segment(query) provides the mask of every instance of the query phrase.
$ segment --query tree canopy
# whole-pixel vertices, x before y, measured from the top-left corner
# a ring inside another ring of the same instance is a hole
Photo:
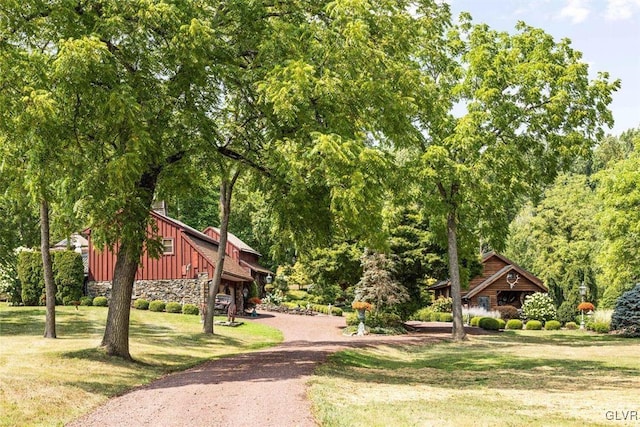
[[[261,226],[280,241],[276,257],[291,249],[305,251],[334,242],[355,241],[380,250],[385,248],[384,205],[400,182],[420,204],[434,242],[446,250],[454,300],[454,336],[463,337],[459,291],[465,280],[458,267],[474,257],[482,243],[502,250],[510,223],[527,195],[538,193],[578,156],[585,157],[602,133],[601,126],[613,122],[607,106],[619,84],[604,73],[591,80],[587,65],[567,40],[557,41],[541,30],[519,23],[513,33],[495,31],[464,16],[454,25],[447,4],[429,0],[415,2],[354,0],[277,2],[255,1],[106,1],[82,3],[9,0],[0,5],[0,81],[4,120],[2,144],[26,155],[42,198],[58,189],[75,189],[61,201],[61,211],[80,215],[91,229],[92,243],[118,249],[111,302],[103,344],[108,353],[130,358],[128,343],[129,304],[137,264],[143,249],[156,254],[160,248],[148,213],[157,191],[176,192],[188,182],[207,180],[219,186],[221,230],[232,220],[231,199],[238,183],[260,193]],[[224,250],[216,270],[221,274]]]
[[[610,82],[607,73],[602,73],[594,80],[590,80],[587,64],[581,61],[581,54],[571,48],[569,40],[556,41],[542,30],[519,23],[514,34],[492,30],[486,24],[473,25],[463,16],[460,24],[447,34],[448,55],[443,60],[424,63],[432,84],[425,86],[438,94],[440,109],[433,110],[430,104],[424,104],[417,118],[423,137],[416,155],[417,175],[421,177],[424,191],[421,196],[441,220],[442,230],[446,230],[454,312],[454,338],[463,339],[458,252],[458,243],[479,245],[481,240],[497,250],[503,249],[509,225],[524,197],[539,191],[542,185],[553,181],[558,170],[568,166],[578,155],[586,155],[597,139],[603,135],[602,126],[613,122],[608,107],[612,93],[620,86],[618,81]],[[456,109],[461,105],[466,112],[456,115]]]

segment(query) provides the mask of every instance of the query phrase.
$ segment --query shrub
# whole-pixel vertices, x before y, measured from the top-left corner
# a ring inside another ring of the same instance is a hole
[[[551,297],[545,293],[535,293],[526,297],[522,309],[523,314],[527,320],[536,320],[542,322],[549,320],[555,319],[557,313]]]
[[[523,327],[523,322],[519,319],[510,319],[506,324],[506,329],[513,330],[521,330]]]
[[[564,301],[558,309],[557,314],[557,318],[560,322],[565,323],[574,321],[576,316],[577,312],[575,304],[569,301]]]
[[[435,300],[431,306],[431,309],[435,312],[443,313],[444,312],[451,312],[452,310],[452,298],[450,297],[444,298],[446,297],[439,297],[439,298]]]
[[[84,268],[82,260],[82,255],[76,252],[68,250],[51,252],[54,277],[56,288],[56,300],[59,304],[61,302],[66,304],[65,301],[78,301],[82,295],[82,288],[84,281]]]
[[[574,330],[578,329],[578,325],[574,322],[570,321],[565,324],[565,328],[569,330]]]
[[[196,305],[192,304],[185,304],[182,308],[182,312],[183,314],[192,315],[198,315],[199,313],[199,309]]]
[[[332,307],[331,311],[331,315],[341,317],[343,314],[343,310],[339,307]]]
[[[149,308],[149,301],[148,301],[144,299],[136,299],[134,303],[134,308],[141,310],[148,310]]]
[[[476,326],[477,328],[480,319],[484,317],[475,316],[477,317],[475,317],[471,318],[470,323],[471,326]]]
[[[497,319],[490,317],[484,317],[479,319],[478,324],[479,327],[486,330],[494,330],[496,331],[500,329],[500,325]]]
[[[386,328],[397,329],[402,328],[403,322],[399,315],[392,313],[388,313],[380,312],[378,313],[367,311],[365,317],[365,324],[371,328],[388,329]],[[359,321],[357,317],[357,313],[354,312],[347,314],[346,321],[347,326],[359,326]]]
[[[439,316],[438,321],[443,322],[453,322],[453,314],[451,313],[439,313]]]
[[[438,312],[433,312],[433,311],[430,313],[429,320],[430,321],[434,322],[439,321],[440,315],[440,313]]]
[[[500,318],[505,319],[503,320],[507,321],[511,319],[517,319],[519,316],[518,310],[514,307],[510,305],[504,305],[506,306],[501,306],[497,307],[496,312],[497,310],[500,314]]]
[[[554,320],[550,320],[546,322],[544,327],[546,331],[547,330],[560,330],[561,326],[561,323],[558,321]]]
[[[505,329],[506,323],[504,319],[495,319],[498,321],[499,325],[499,329]]]
[[[399,315],[392,313],[388,313],[380,312],[378,313],[372,313],[369,317],[367,324],[368,325],[373,328],[379,327],[382,328],[395,328],[402,327],[403,323],[402,319]]]
[[[640,336],[640,283],[632,289],[624,293],[617,301],[611,319],[610,328],[623,336]]]
[[[107,307],[108,305],[108,300],[106,297],[102,296],[98,296],[94,298],[92,304],[94,306],[103,307]]]
[[[36,251],[32,252],[28,251],[19,252],[18,258],[17,273],[22,286],[21,295],[23,304],[27,306],[33,306],[40,305],[43,299],[45,292],[41,253]]]
[[[542,328],[542,322],[541,322],[537,320],[528,320],[525,326],[526,331],[527,330],[541,330]]]
[[[431,319],[432,310],[429,308],[422,308],[413,314],[412,318],[415,320],[426,322],[430,321]]]
[[[72,251],[51,251],[54,282],[56,286],[56,303],[65,305],[73,301],[79,301],[82,295],[82,288],[84,280],[84,269],[81,255]],[[41,251],[23,251],[18,256],[18,263],[17,270],[19,279],[22,285],[22,302],[26,305],[39,305],[45,293],[42,258]]]
[[[180,303],[176,302],[168,302],[165,307],[165,311],[168,313],[182,313],[182,306]]]
[[[166,306],[165,302],[160,300],[155,300],[150,302],[149,306],[149,310],[155,312],[161,312],[165,310],[165,306]]]
[[[348,313],[345,319],[345,322],[347,326],[358,326],[359,324],[359,320],[357,316],[357,313],[353,312],[349,313]],[[366,317],[365,319],[365,324],[366,322]]]
[[[93,298],[86,296],[80,298],[80,305],[85,306],[92,306],[93,302]]]
[[[600,333],[608,333],[610,330],[610,323],[601,321],[594,321],[589,324],[589,329],[595,332]]]

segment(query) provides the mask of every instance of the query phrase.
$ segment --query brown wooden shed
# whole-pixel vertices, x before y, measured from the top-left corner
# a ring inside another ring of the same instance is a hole
[[[538,292],[548,292],[547,288],[540,279],[499,253],[491,252],[484,255],[482,260],[483,268],[483,273],[470,281],[468,290],[461,291],[463,305],[483,307],[488,310],[494,310],[499,306],[510,305],[520,309],[526,296]],[[436,298],[440,296],[447,297],[451,296],[451,286],[449,280],[431,286],[429,289],[433,291]]]

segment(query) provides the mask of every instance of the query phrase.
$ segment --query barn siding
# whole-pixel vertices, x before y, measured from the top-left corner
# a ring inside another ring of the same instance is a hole
[[[164,238],[173,238],[174,253],[170,255],[163,255],[158,259],[153,259],[147,256],[142,256],[141,265],[137,270],[135,280],[165,280],[183,278],[193,278],[197,276],[197,269],[192,268],[185,276],[182,272],[182,266],[187,264],[185,255],[191,252],[190,246],[185,242],[179,229],[171,223],[164,221],[157,221],[158,231],[158,235]],[[102,251],[92,250],[89,253],[89,269],[90,275],[89,280],[99,282],[113,280],[113,272],[116,260],[116,254],[105,247]],[[91,238],[89,235],[89,244],[91,244]],[[151,227],[147,232],[152,233]]]

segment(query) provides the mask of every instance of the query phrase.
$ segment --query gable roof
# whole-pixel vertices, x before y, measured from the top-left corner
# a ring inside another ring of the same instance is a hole
[[[511,271],[514,271],[521,276],[526,278],[536,286],[545,292],[549,290],[540,279],[503,255],[493,251],[483,255],[482,264],[486,264],[491,258],[495,257],[503,261],[506,265],[495,273],[487,278],[471,289],[466,294],[462,293],[464,298],[470,298],[476,295],[491,285],[500,278]],[[450,280],[446,279],[428,288],[432,290],[445,288],[450,286]]]
[[[228,242],[230,243],[241,251],[256,254],[254,255],[263,256],[259,252],[252,248],[232,233],[228,231]],[[220,233],[220,229],[216,227],[210,226],[204,230],[205,235],[207,230],[212,229],[219,237]]]
[[[514,271],[521,275],[546,292],[548,290],[541,280],[503,255],[496,252],[491,252],[484,255],[482,261],[484,265],[491,258],[496,257],[506,263],[504,267],[492,275],[476,286],[464,295],[465,298],[471,298],[490,286],[497,280],[509,272]]]
[[[210,241],[201,239],[195,236],[185,236],[185,240],[210,263],[215,267],[219,246],[212,243]],[[238,263],[230,257],[225,257],[222,278],[231,281],[253,281],[253,279],[247,271]]]
[[[215,268],[216,261],[219,248],[219,242],[205,234],[195,229],[180,221],[162,214],[156,211],[151,211],[151,215],[157,219],[171,223],[179,229],[184,235],[185,240],[211,264]],[[225,257],[223,272],[223,278],[230,281],[252,281],[253,279],[248,271],[237,262],[230,257]]]

